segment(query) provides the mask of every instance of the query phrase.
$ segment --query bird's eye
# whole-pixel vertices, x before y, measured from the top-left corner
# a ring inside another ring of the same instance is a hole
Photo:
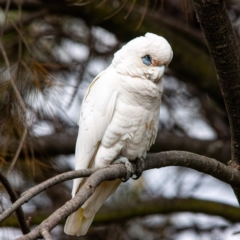
[[[142,60],[145,65],[150,66],[152,63],[152,59],[150,55],[145,55],[147,56],[142,57]]]

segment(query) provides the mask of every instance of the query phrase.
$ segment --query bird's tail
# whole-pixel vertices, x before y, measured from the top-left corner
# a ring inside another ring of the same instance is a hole
[[[98,186],[93,194],[82,206],[82,207],[75,212],[70,215],[67,220],[64,229],[65,234],[81,236],[86,234],[93,220],[96,213],[103,204],[106,199],[115,192],[115,191],[121,182],[120,180],[117,180],[113,181],[106,181],[102,183]]]

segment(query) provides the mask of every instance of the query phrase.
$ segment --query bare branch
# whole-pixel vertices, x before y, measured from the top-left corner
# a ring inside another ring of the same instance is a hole
[[[196,170],[210,175],[216,178],[233,186],[238,186],[240,183],[240,177],[239,172],[235,169],[231,167],[225,165],[214,159],[188,152],[180,151],[169,151],[153,154],[149,154],[146,159],[145,164],[144,170],[149,170],[149,169],[165,167],[170,166],[181,166],[191,168]],[[7,217],[19,207],[28,201],[39,193],[61,182],[72,179],[80,177],[88,177],[93,173],[101,170],[103,175],[105,174],[104,169],[107,171],[109,170],[116,171],[116,165],[112,165],[108,167],[101,169],[87,169],[67,172],[59,175],[48,180],[34,187],[26,192],[22,194],[22,197],[0,215],[0,222],[4,221]],[[121,175],[116,175],[115,179],[124,177],[126,175]],[[111,180],[106,175],[104,180]],[[121,170],[126,172],[124,166]]]
[[[187,167],[198,171],[212,176],[216,178],[233,186],[238,186],[240,182],[240,176],[239,171],[231,167],[225,165],[214,159],[199,155],[194,153],[182,151],[168,151],[166,152],[162,152],[154,154],[149,154],[145,162],[145,170],[170,166],[178,166]]]
[[[41,230],[41,234],[45,240],[51,240],[52,239],[50,234],[48,230],[47,229],[43,227]]]
[[[144,170],[169,166],[182,166],[187,167],[203,172],[219,179],[220,180],[235,186],[240,184],[240,177],[239,172],[235,169],[225,165],[221,163],[214,159],[209,158],[188,152],[172,151],[154,154],[149,154],[146,159],[145,164]],[[112,165],[106,168],[99,169],[95,172],[88,178],[83,186],[73,199],[69,201],[56,211],[31,232],[30,233],[19,238],[19,240],[28,239],[35,239],[41,236],[41,229],[46,228],[50,231],[62,220],[78,209],[93,193],[96,187],[102,182],[106,180],[114,180],[118,178],[123,178],[126,174],[126,170],[124,164],[120,164],[116,165]],[[62,174],[63,177],[66,174]],[[26,195],[25,193],[23,197]]]
[[[18,197],[16,193],[7,179],[2,173],[1,171],[0,174],[0,180],[4,187],[8,193],[10,197],[11,202],[13,203],[18,200]],[[29,233],[30,231],[30,230],[27,223],[25,219],[24,213],[22,209],[21,205],[15,210],[16,212],[17,218],[21,229],[23,234]]]
[[[86,177],[90,176],[93,172],[97,171],[99,169],[83,169],[85,170],[80,170],[67,172],[54,177],[47,180],[23,193],[22,196],[7,209],[0,215],[0,222],[1,222],[9,216],[17,209],[22,205],[27,202],[32,198],[43,191],[55,185],[64,181],[73,179],[79,177]]]
[[[114,180],[118,178],[123,178],[126,174],[126,170],[124,164],[116,164],[106,168],[100,169],[89,177],[76,195],[71,200],[66,203],[38,226],[28,234],[25,235],[17,239],[18,240],[36,239],[42,236],[41,231],[42,228],[46,228],[52,230],[59,222],[67,217],[72,213],[82,206],[87,199],[92,195],[97,186],[102,182],[106,180]]]

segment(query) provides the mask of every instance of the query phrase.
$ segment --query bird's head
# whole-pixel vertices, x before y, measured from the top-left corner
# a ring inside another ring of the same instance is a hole
[[[127,74],[132,76],[150,80],[153,82],[158,83],[161,79],[164,73],[165,68],[171,62],[173,55],[172,49],[170,45],[165,38],[159,36],[152,33],[146,33],[145,36],[138,37],[132,40],[122,47],[119,51],[114,54],[114,58],[112,63],[118,72],[122,74]]]

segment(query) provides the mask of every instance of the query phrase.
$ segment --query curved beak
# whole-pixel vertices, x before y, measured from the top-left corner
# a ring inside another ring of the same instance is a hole
[[[159,70],[161,77],[163,76],[166,66],[165,65],[161,65],[160,67],[159,65]]]
[[[159,69],[158,74],[158,75],[155,81],[153,82],[158,83],[161,81],[161,80],[164,74],[166,66],[164,65],[160,65],[162,66],[158,66],[158,71]]]

